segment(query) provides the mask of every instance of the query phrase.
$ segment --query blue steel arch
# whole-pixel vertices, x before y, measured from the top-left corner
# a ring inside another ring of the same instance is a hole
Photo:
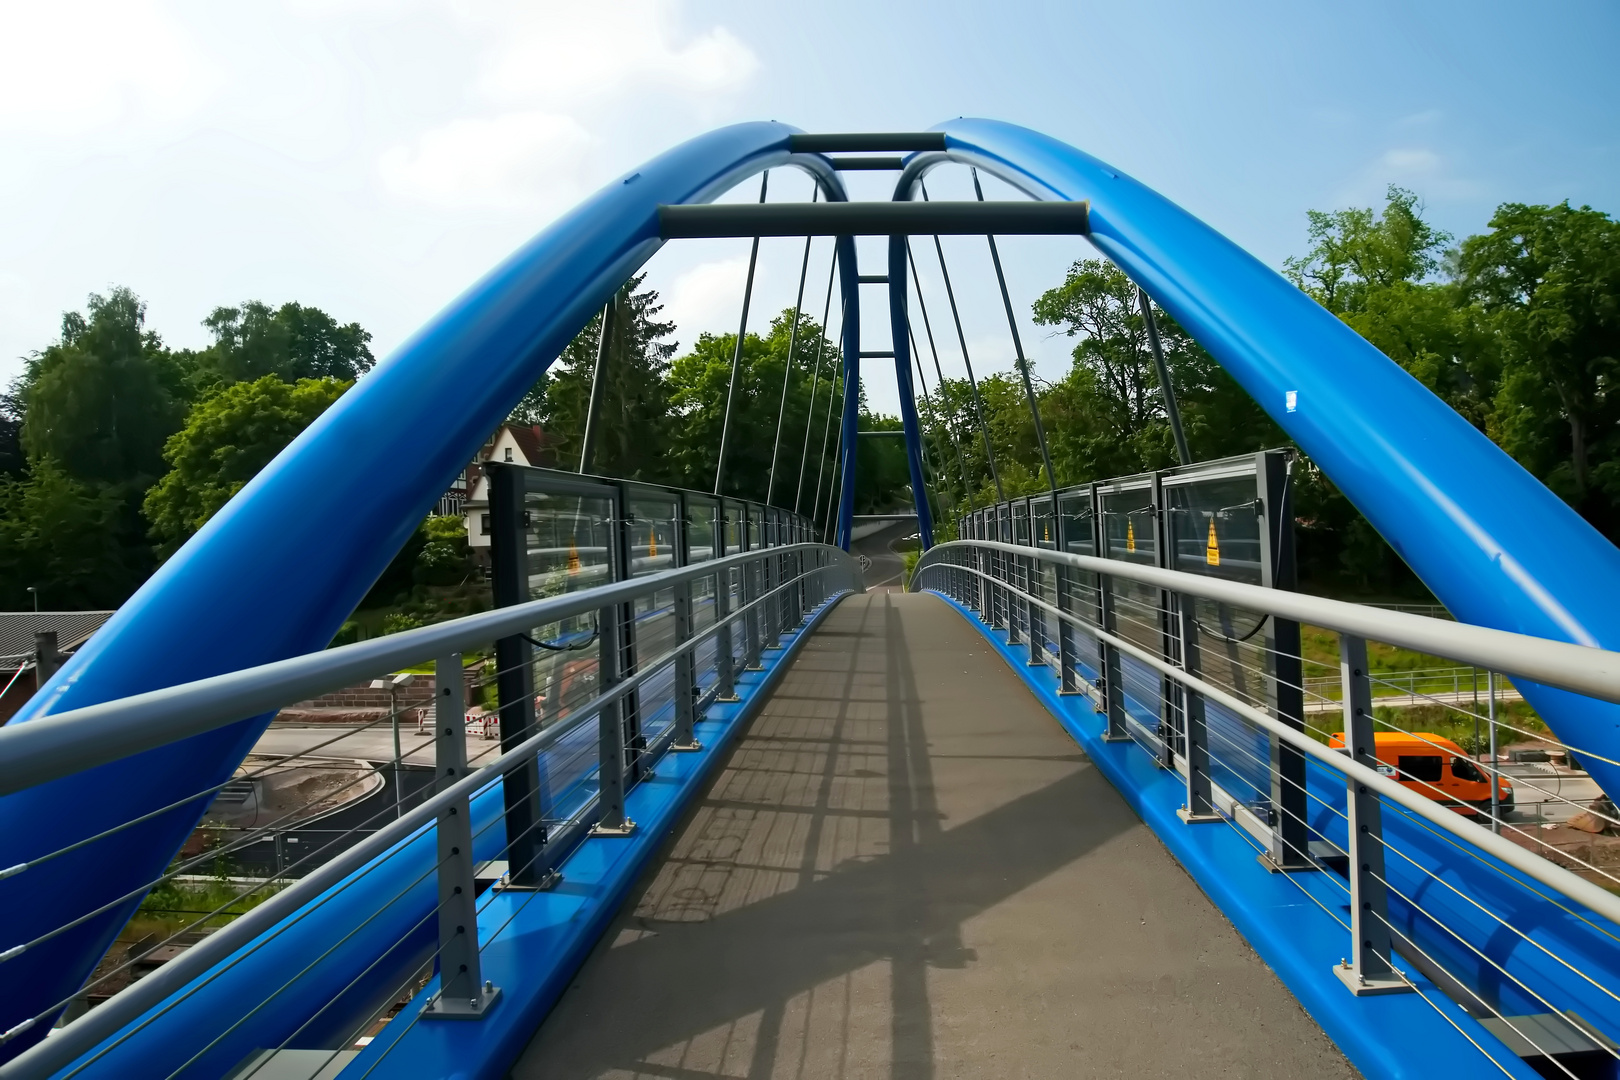
[[[1620,551],[1553,493],[1412,376],[1271,268],[1160,194],[1091,155],[1029,129],[991,120],[962,118],[939,125],[948,149],[908,160],[906,175],[919,176],[947,160],[977,166],[1039,200],[1091,200],[1089,239],[1197,340],[1339,487],[1456,617],[1466,622],[1611,650],[1620,647]],[[1518,682],[1527,700],[1551,722],[1562,742],[1613,758],[1620,749],[1620,707],[1537,684]],[[1590,772],[1612,798],[1620,794],[1620,768],[1594,758]]]
[[[790,125],[760,122],[722,128],[676,147],[610,184],[534,238],[432,320],[301,434],[150,579],[11,722],[15,723],[323,648],[478,446],[593,314],[660,246],[658,205],[706,202],[764,169],[792,165],[812,174],[829,200],[848,200],[841,179],[822,156],[789,153]],[[124,897],[159,875],[210,802],[206,797],[0,882],[0,910],[8,912],[8,946],[35,938],[82,914],[87,921],[7,961],[8,992],[0,996],[0,1032],[76,993],[138,901]],[[0,867],[21,864],[226,781],[270,720],[262,717],[0,799]],[[852,237],[839,239],[840,287],[846,307],[845,354],[858,380],[858,274]],[[0,1048],[3,1061],[43,1036],[49,1025],[41,1023]]]
[[[603,190],[521,249],[420,332],[302,435],[142,588],[15,722],[321,648],[477,445],[598,306],[658,248],[657,204],[705,201],[762,169],[790,164],[808,168],[833,198],[844,194],[826,160],[788,154],[786,125],[757,123],[721,129],[677,147]],[[918,171],[947,160],[973,164],[1041,199],[1091,199],[1092,240],[1198,339],[1340,486],[1454,612],[1467,621],[1591,645],[1620,648],[1620,616],[1608,602],[1620,585],[1620,551],[1406,373],[1274,272],[1166,199],[1087,154],[1029,130],[984,119],[944,123],[948,150],[913,162]],[[0,800],[0,866],[12,866],[224,780],[263,729],[264,717]],[[199,815],[205,799],[181,812],[0,881],[0,905],[22,941],[45,929],[44,908],[24,895],[50,897],[53,926],[71,902],[88,911],[155,876]],[[128,911],[130,901],[10,961],[0,1031],[76,990]],[[256,963],[295,968],[370,914],[377,941],[419,919],[415,908],[379,919],[364,895],[393,895],[417,870],[398,859],[349,897],[336,899],[237,972],[251,987]],[[1565,741],[1613,753],[1619,708],[1528,685],[1525,694],[1552,718]],[[840,240],[846,386],[859,386],[858,292],[853,240]],[[267,1009],[261,1027],[242,1030],[248,1045],[266,1045],[304,1019]],[[327,985],[344,985],[377,955],[339,954]],[[1620,771],[1594,761],[1593,772],[1611,794],[1620,791]],[[348,544],[334,550],[326,535],[329,520],[346,523]],[[846,445],[853,445],[852,395],[845,392]],[[845,456],[845,500],[852,500],[853,452]],[[840,540],[848,540],[848,507],[840,512]]]

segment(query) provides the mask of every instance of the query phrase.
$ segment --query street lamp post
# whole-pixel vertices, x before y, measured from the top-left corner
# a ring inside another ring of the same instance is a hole
[[[407,673],[394,675],[390,678],[373,680],[370,685],[372,689],[387,689],[389,696],[389,709],[392,728],[394,753],[393,764],[393,784],[395,789],[396,819],[402,816],[402,759],[398,701],[398,690],[414,681],[414,675]]]

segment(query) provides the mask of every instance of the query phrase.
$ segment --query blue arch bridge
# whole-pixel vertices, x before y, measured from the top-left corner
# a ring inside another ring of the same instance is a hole
[[[728,126],[674,148],[610,184],[492,270],[312,425],[155,575],[0,732],[0,1077],[707,1077],[1212,1075],[1614,1077],[1620,1056],[1620,862],[1606,836],[1620,784],[1620,552],[1416,381],[1262,263],[1120,170],[1032,130],[962,118],[916,134],[806,134],[775,122]],[[838,374],[818,382],[808,428],[777,443],[828,444],[827,477],[772,477],[766,504],[728,497],[729,416],[712,492],[654,487],[578,472],[495,465],[489,472],[492,610],[346,647],[325,647],[394,554],[528,387],[664,242],[722,235],[835,237],[824,310],[842,308]],[[1290,452],[1267,452],[1062,488],[1045,460],[1039,492],[1010,499],[965,470],[984,419],[924,431],[916,406],[957,296],[925,294],[918,262],[949,281],[940,235],[990,237],[1025,234],[1082,237],[1136,282],[1149,331],[1162,310],[1193,335],[1397,549],[1445,607],[1420,613],[1319,599],[1294,591]],[[898,384],[915,514],[857,518],[857,386],[874,362]],[[809,202],[712,201],[751,177],[791,167],[815,180]],[[995,176],[1020,198],[927,201],[927,175],[942,168]],[[851,202],[843,178],[857,168],[894,177],[892,199]],[[1397,679],[1368,663],[1388,646],[1431,658]],[[951,477],[999,492],[992,506],[940,498]],[[887,332],[863,330],[863,299],[887,296]],[[857,265],[861,237],[884,237],[886,261]],[[895,542],[915,537],[909,573]]]

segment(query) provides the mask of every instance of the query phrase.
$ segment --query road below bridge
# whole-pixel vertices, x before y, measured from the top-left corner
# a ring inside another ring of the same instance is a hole
[[[1068,736],[974,630],[935,596],[884,592],[847,597],[803,646],[773,697],[741,735],[710,788],[699,797],[511,1073],[516,1080],[604,1077],[1046,1077],[1161,1076],[1338,1078],[1356,1076],[1348,1062]]]

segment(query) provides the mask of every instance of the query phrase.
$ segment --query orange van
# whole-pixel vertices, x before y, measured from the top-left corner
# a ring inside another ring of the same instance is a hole
[[[1452,741],[1431,733],[1377,732],[1374,738],[1380,773],[1395,779],[1410,790],[1467,814],[1490,810],[1490,786],[1484,771]],[[1514,795],[1511,783],[1498,777],[1500,811],[1505,814],[1514,808]],[[1343,732],[1330,737],[1329,747],[1343,751],[1345,747]]]

